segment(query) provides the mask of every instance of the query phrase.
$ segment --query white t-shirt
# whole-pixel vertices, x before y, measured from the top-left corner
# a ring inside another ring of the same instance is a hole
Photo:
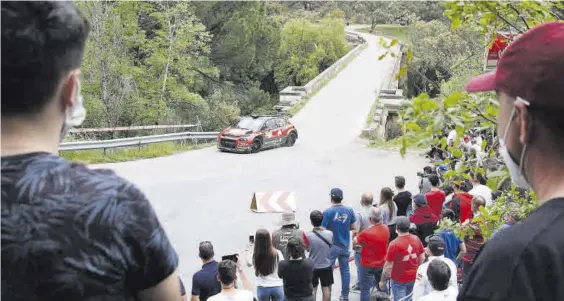
[[[417,274],[416,279],[413,290],[413,301],[423,300],[422,297],[427,295],[434,290],[432,289],[431,285],[427,276],[427,269],[430,262],[434,260],[440,260],[446,263],[449,267],[451,271],[451,278],[449,284],[449,289],[451,289],[455,292],[454,297],[458,293],[457,274],[457,270],[456,266],[452,260],[448,259],[443,256],[430,256],[428,261],[420,265],[417,270]],[[431,300],[436,300],[434,299],[428,299]]]
[[[493,205],[492,192],[492,191],[488,186],[480,184],[475,184],[471,190],[468,193],[474,196],[480,196],[484,198],[486,202],[486,206],[490,206]]]
[[[235,295],[233,296],[229,296],[222,293],[217,294],[207,299],[209,301],[253,301],[253,293],[250,291],[237,289]]]
[[[278,254],[278,261],[275,266],[274,272],[269,275],[264,276],[260,275],[256,278],[256,286],[259,287],[274,287],[283,286],[283,281],[282,279],[278,277],[278,262],[285,260],[281,251],[277,250]]]
[[[457,133],[456,130],[453,130],[449,132],[447,139],[447,141],[449,144],[455,141],[457,137]]]
[[[450,287],[446,290],[442,291],[438,291],[434,290],[432,291],[428,294],[418,299],[412,299],[415,301],[456,301],[457,295],[459,293]]]

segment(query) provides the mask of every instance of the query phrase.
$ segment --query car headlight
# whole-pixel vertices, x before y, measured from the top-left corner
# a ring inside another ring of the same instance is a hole
[[[251,140],[252,136],[248,135],[244,136],[243,135],[240,139],[241,142],[248,142],[246,141]]]

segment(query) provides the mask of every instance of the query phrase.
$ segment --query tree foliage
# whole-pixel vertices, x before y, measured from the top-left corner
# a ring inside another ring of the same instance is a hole
[[[82,88],[88,113],[84,127],[103,127],[179,123],[194,123],[200,120],[205,130],[216,130],[232,123],[241,114],[271,110],[278,100],[278,92],[288,84],[304,84],[348,51],[343,29],[344,12],[331,5],[324,5],[326,18],[322,20],[321,13],[311,12],[309,7],[290,7],[286,4],[273,2],[187,2],[167,1],[145,2],[111,1],[78,1],[77,4],[93,25],[86,49],[82,74]],[[296,19],[304,26],[295,29],[307,32],[308,39],[295,39],[291,29]],[[293,15],[309,15],[309,20],[304,23]],[[300,62],[303,71],[296,67],[295,62]]]
[[[316,24],[304,19],[300,19],[289,21],[284,27],[282,31],[282,40],[280,48],[280,65],[276,68],[275,75],[277,82],[282,86],[298,85],[303,85],[332,64],[347,52],[350,48],[346,42],[346,38],[344,30],[344,20],[338,17],[327,18]]]
[[[496,147],[498,102],[494,93],[470,94],[465,93],[463,87],[470,77],[482,72],[478,67],[483,61],[483,52],[474,53],[477,49],[469,48],[452,52],[458,55],[450,55],[450,49],[441,50],[442,38],[453,44],[445,43],[456,48],[458,44],[449,37],[459,31],[473,31],[479,34],[477,41],[478,45],[483,39],[482,52],[489,42],[493,41],[494,34],[498,31],[522,32],[537,24],[561,18],[561,2],[486,2],[460,1],[445,3],[445,14],[450,20],[452,29],[444,28],[431,39],[426,38],[430,33],[424,35],[424,27],[433,25],[414,24],[413,30],[418,34],[413,39],[409,51],[414,53],[412,57],[408,56],[408,64],[423,64],[430,62],[445,69],[449,76],[438,76],[433,80],[429,79],[428,83],[434,87],[431,94],[421,93],[401,110],[402,144],[400,153],[405,154],[408,144],[407,138],[417,134],[420,146],[435,145],[452,154],[454,158],[461,162],[458,168],[443,174],[448,181],[459,175],[468,178],[466,171],[471,170],[488,174],[489,178],[488,184],[494,191],[499,189],[504,192],[496,201],[494,206],[481,209],[483,216],[477,218],[484,236],[487,240],[504,221],[504,216],[515,211],[523,218],[536,208],[537,201],[532,191],[523,191],[507,184],[509,176],[498,155]],[[462,136],[473,128],[489,133],[492,137],[486,149],[486,142],[482,147],[487,154],[485,160],[495,161],[497,168],[486,170],[476,165],[476,159],[471,156],[466,158],[458,148],[448,146],[442,132],[446,128],[456,128],[458,140],[454,142],[457,146]],[[445,221],[441,227],[452,228],[461,236],[471,235],[470,228]],[[466,54],[470,55],[467,60],[451,65]],[[447,35],[443,31],[451,31]],[[451,159],[447,159],[445,163],[449,163]]]

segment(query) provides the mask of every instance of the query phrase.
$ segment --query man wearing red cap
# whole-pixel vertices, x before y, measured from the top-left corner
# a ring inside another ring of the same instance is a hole
[[[564,300],[564,236],[561,231],[564,227],[564,22],[552,22],[535,27],[524,34],[508,47],[500,60],[496,71],[473,79],[466,87],[468,92],[496,91],[500,102],[500,109],[498,119],[498,130],[500,137],[500,151],[509,170],[514,184],[523,188],[532,188],[539,200],[539,207],[522,222],[503,232],[486,243],[479,254],[457,300],[538,300]]]

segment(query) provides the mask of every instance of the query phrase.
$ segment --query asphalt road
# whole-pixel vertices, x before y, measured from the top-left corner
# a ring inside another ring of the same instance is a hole
[[[370,45],[308,103],[292,120],[301,135],[294,147],[274,149],[251,155],[242,155],[218,152],[214,147],[182,153],[172,156],[138,161],[94,166],[114,169],[118,174],[135,183],[144,191],[151,201],[180,257],[180,272],[189,287],[192,274],[199,269],[201,264],[197,256],[197,249],[199,241],[208,240],[214,244],[217,260],[223,255],[234,253],[243,249],[250,233],[261,227],[273,230],[280,214],[256,214],[248,209],[254,191],[295,191],[298,209],[296,213],[303,229],[310,229],[309,212],[314,209],[322,210],[330,205],[329,190],[335,186],[344,189],[345,203],[358,208],[361,193],[372,192],[377,200],[380,189],[386,186],[393,187],[394,175],[406,176],[408,189],[416,191],[417,173],[425,163],[423,158],[415,154],[409,154],[403,160],[398,152],[366,148],[362,141],[358,138],[382,81],[392,64],[391,57],[378,62],[378,56],[384,51],[378,43],[378,37],[363,35]],[[335,285],[336,292],[340,291],[340,285]]]

